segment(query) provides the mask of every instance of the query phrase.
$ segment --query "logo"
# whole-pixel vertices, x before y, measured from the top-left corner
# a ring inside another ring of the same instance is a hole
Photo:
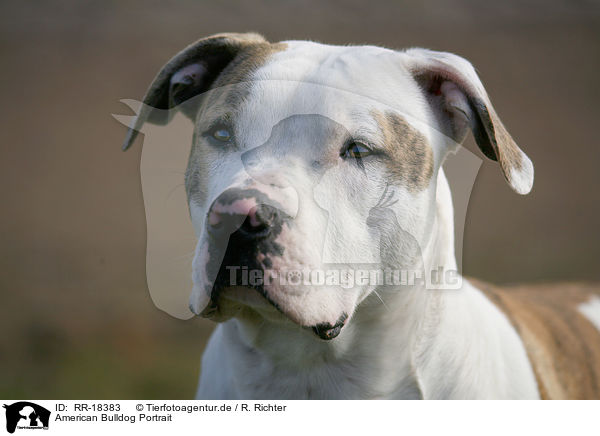
[[[9,433],[14,433],[16,429],[48,429],[50,416],[51,412],[43,407],[31,402],[22,401],[11,404],[2,406],[6,409],[6,428]]]

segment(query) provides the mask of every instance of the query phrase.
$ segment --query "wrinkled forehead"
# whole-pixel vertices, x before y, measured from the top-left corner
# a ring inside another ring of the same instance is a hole
[[[213,91],[220,96],[211,97],[210,109],[212,114],[232,119],[237,130],[244,133],[245,140],[251,143],[261,143],[270,135],[271,128],[287,118],[301,114],[318,115],[332,120],[350,130],[358,128],[376,130],[376,120],[371,115],[374,111],[385,112],[392,111],[402,116],[411,124],[418,128],[420,123],[426,123],[428,119],[423,98],[418,86],[406,69],[402,65],[402,58],[398,53],[384,48],[366,46],[346,47],[330,46],[302,41],[285,42],[286,49],[273,54],[259,67],[247,73],[243,82],[227,85]]]

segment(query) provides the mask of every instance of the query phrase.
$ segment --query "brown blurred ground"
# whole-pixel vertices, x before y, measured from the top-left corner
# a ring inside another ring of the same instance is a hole
[[[371,43],[397,48],[420,46],[455,52],[471,60],[478,70],[505,124],[536,165],[536,184],[530,197],[519,197],[508,188],[493,162],[485,161],[469,206],[464,255],[464,273],[498,283],[569,280],[599,280],[600,237],[599,232],[600,146],[596,127],[600,118],[598,72],[600,65],[600,3],[591,1],[492,1],[460,0],[428,2],[362,1],[239,1],[203,2],[184,1],[96,2],[74,1],[0,3],[1,150],[0,177],[3,205],[0,217],[0,328],[0,397],[59,398],[95,398],[190,397],[194,390],[201,352],[211,325],[198,320],[184,322],[169,317],[154,307],[145,288],[145,224],[139,174],[140,142],[126,155],[119,149],[125,130],[110,114],[128,112],[118,99],[140,98],[159,67],[180,48],[199,37],[222,31],[259,31],[270,39],[310,39],[331,43]]]

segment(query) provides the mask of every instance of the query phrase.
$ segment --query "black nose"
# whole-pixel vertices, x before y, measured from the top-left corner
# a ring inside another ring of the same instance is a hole
[[[268,236],[273,228],[279,226],[281,219],[281,215],[277,209],[268,205],[258,205],[249,212],[238,231],[249,237],[261,237]]]
[[[214,236],[227,236],[236,233],[247,239],[263,238],[268,236],[276,229],[280,228],[284,214],[277,208],[268,204],[263,204],[268,201],[260,191],[250,190],[231,189],[226,191],[217,198],[209,210],[207,222],[208,231]]]

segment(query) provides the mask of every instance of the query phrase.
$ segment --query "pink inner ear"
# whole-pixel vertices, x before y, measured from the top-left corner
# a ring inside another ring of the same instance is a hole
[[[175,73],[171,78],[170,82],[171,86],[175,84],[181,83],[188,84],[196,86],[200,84],[203,78],[207,72],[206,68],[200,63],[193,63],[182,68]]]
[[[440,93],[444,95],[446,108],[454,112],[458,111],[463,114],[466,121],[470,121],[472,118],[472,112],[467,97],[459,88],[456,84],[450,81],[444,81],[440,87]]]

